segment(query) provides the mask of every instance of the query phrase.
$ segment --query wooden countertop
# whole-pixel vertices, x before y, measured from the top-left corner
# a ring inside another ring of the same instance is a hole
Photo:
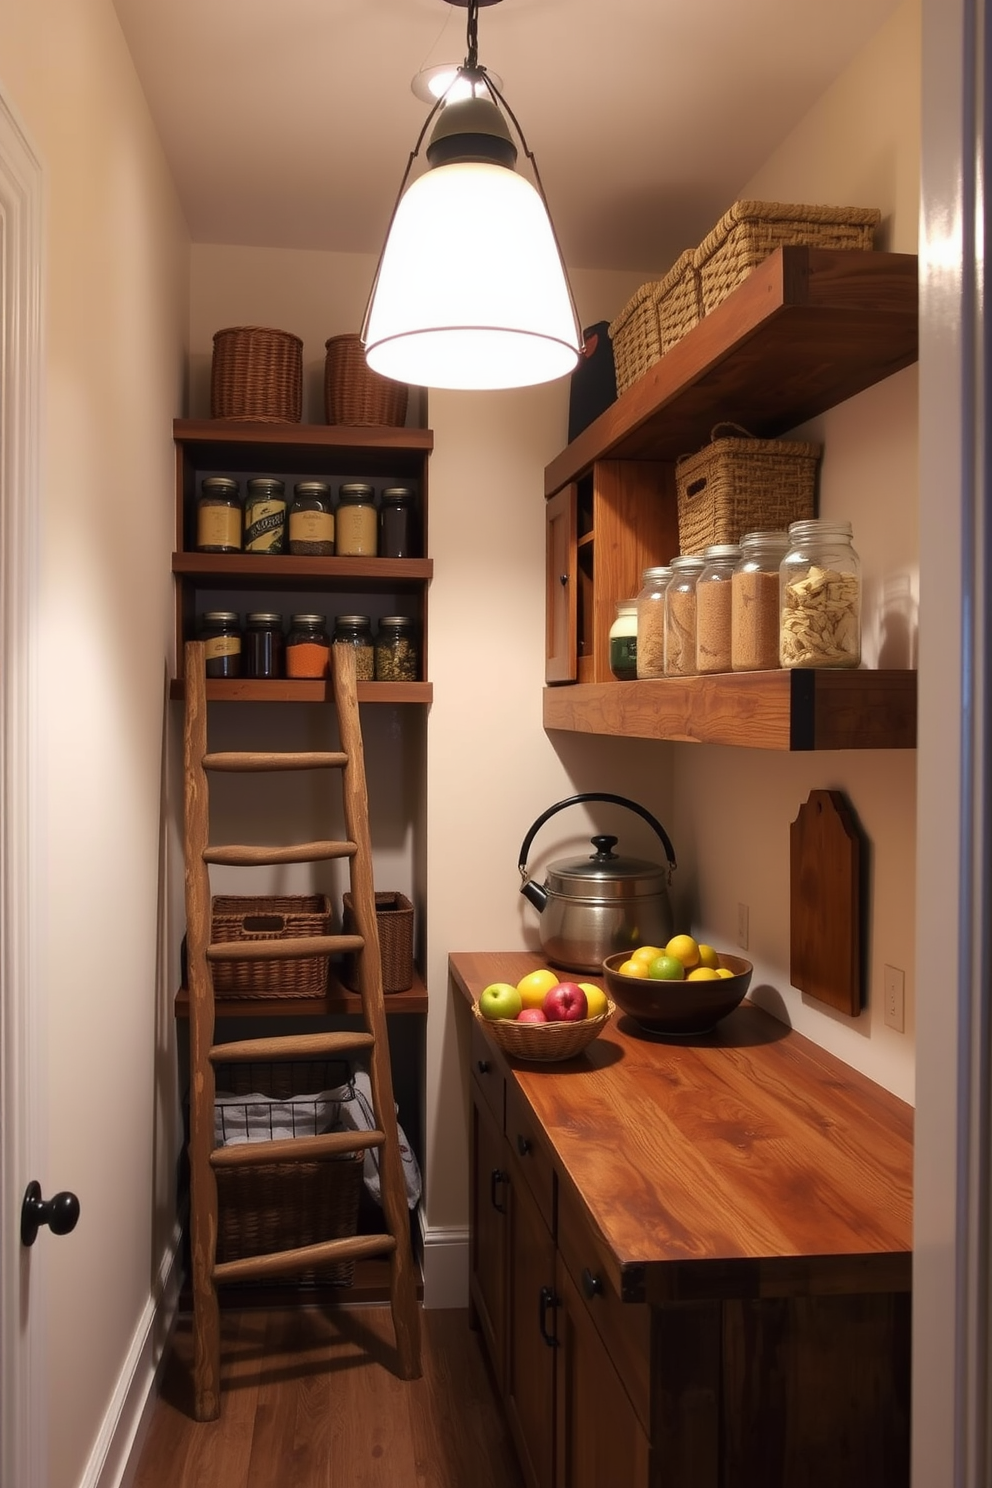
[[[553,1066],[503,1059],[545,1132],[559,1176],[583,1203],[622,1296],[659,1302],[708,1296],[756,1296],[911,1289],[912,1224],[912,1108],[755,1006],[746,1001],[711,1034],[678,1041],[644,1036],[623,1013],[577,1058]],[[531,952],[457,952],[448,957],[452,983],[471,1002],[494,980],[514,982],[543,962]]]

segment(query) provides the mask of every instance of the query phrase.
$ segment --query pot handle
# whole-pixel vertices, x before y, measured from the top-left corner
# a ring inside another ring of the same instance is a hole
[[[533,824],[527,833],[521,847],[518,867],[522,877],[526,881],[528,877],[526,863],[532,842],[539,829],[556,813],[567,807],[590,801],[599,801],[623,806],[642,817],[653,829],[660,839],[666,851],[670,872],[677,867],[672,843],[659,821],[643,807],[632,801],[619,795],[608,793],[584,792],[562,800],[546,810]]]

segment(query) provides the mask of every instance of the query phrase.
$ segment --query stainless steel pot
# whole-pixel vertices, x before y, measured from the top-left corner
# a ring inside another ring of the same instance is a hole
[[[644,944],[664,945],[674,932],[669,889],[676,863],[672,845],[663,827],[647,810],[622,796],[600,793],[580,793],[553,805],[534,822],[524,839],[520,853],[521,892],[539,912],[542,950],[551,965],[569,970],[598,973],[606,956]],[[667,866],[614,854],[618,838],[603,834],[591,837],[594,855],[550,864],[543,887],[530,878],[525,862],[535,835],[550,817],[567,807],[590,801],[599,801],[622,805],[645,819],[660,838],[667,854]]]

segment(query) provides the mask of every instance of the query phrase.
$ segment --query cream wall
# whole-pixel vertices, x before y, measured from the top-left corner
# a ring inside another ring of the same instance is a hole
[[[50,1108],[36,1116],[47,1143],[40,1179],[45,1194],[68,1187],[81,1198],[81,1218],[72,1236],[55,1240],[44,1230],[24,1272],[32,1309],[47,1303],[45,1346],[49,1464],[37,1483],[56,1488],[96,1481],[102,1465],[98,1430],[125,1385],[175,1225],[176,1118],[168,1009],[177,962],[160,935],[166,839],[162,805],[164,699],[169,636],[173,463],[169,418],[182,402],[189,242],[168,172],[110,0],[36,0],[0,9],[0,89],[26,131],[45,174],[44,356],[39,699],[44,821],[43,979],[27,993],[47,1011],[43,1045]]]

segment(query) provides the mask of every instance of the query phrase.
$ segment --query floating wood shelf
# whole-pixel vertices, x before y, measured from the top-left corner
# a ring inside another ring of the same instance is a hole
[[[216,1014],[219,1019],[267,1017],[274,1018],[312,1017],[322,1019],[330,1016],[359,1015],[361,1011],[360,996],[350,991],[332,974],[327,994],[321,997],[275,998],[216,998]],[[428,992],[419,973],[415,968],[411,987],[407,991],[384,994],[386,1015],[421,1014],[428,1011]],[[177,1017],[187,1019],[189,1015],[189,990],[182,986],[175,996],[175,1012]]]

